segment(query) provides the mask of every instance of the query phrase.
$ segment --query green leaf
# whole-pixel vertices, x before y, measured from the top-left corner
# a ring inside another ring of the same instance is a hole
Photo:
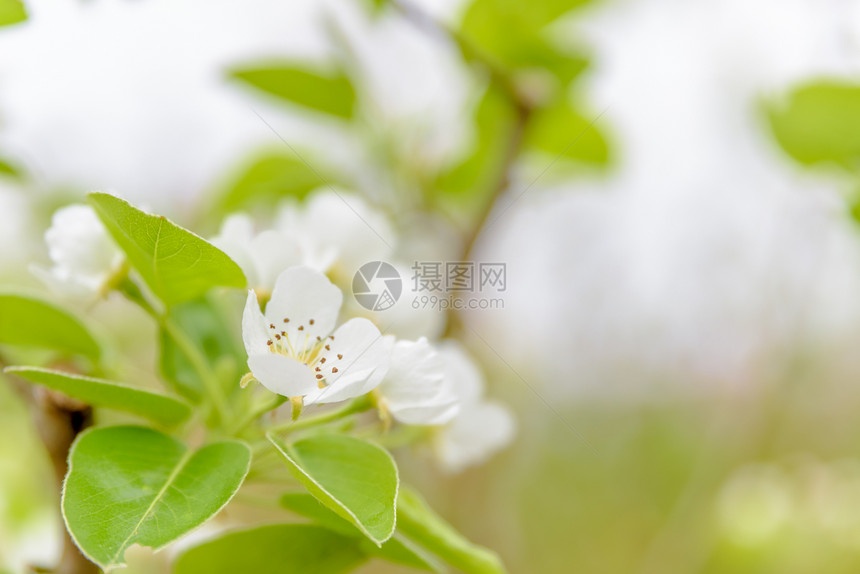
[[[210,365],[222,367],[226,366],[229,371],[224,378],[235,382],[240,375],[237,369],[245,363],[244,349],[239,345],[233,335],[241,332],[241,326],[228,321],[220,309],[206,298],[175,305],[169,311],[169,316],[189,338],[191,343],[197,347]],[[192,402],[199,402],[206,392],[205,386],[191,362],[169,331],[162,325],[159,329],[159,339],[160,347],[159,364],[162,376],[171,385],[174,390]]]
[[[321,435],[300,440],[287,446],[270,433],[267,437],[284,457],[292,474],[300,481],[311,494],[340,516],[354,525],[379,546],[391,537],[394,531],[396,516],[395,503],[399,482],[397,467],[389,453],[375,444],[352,437],[341,435]]]
[[[101,349],[99,344],[86,328],[83,323],[72,315],[48,302],[28,296],[13,294],[0,294],[0,343],[48,349],[84,356],[97,361],[101,354]]]
[[[398,531],[446,561],[451,565],[467,574],[504,574],[505,569],[500,559],[494,552],[470,542],[466,539],[432,510],[418,493],[408,488],[401,488],[398,498]]]
[[[71,449],[62,502],[63,515],[69,532],[85,556],[105,570],[124,565],[124,552],[134,543],[159,549],[205,522],[225,506],[240,487],[250,467],[251,453],[248,445],[235,441],[213,443],[198,450],[192,450],[169,436],[149,428],[130,426],[95,428],[82,434]]]
[[[773,102],[766,106],[767,115],[776,140],[789,155],[802,164],[809,165],[831,162],[855,171],[860,165],[860,85],[827,81],[802,85],[796,88],[781,101]]]
[[[231,574],[242,573],[265,574],[337,574],[351,570],[366,559],[359,548],[357,539],[348,537],[319,526],[294,524],[274,524],[230,533],[190,549],[179,557],[173,568],[173,574]]]
[[[469,155],[452,169],[441,175],[436,183],[436,188],[446,193],[459,196],[463,199],[480,198],[487,188],[494,184],[494,177],[505,160],[506,148],[515,124],[515,112],[505,96],[491,85],[483,95],[475,111],[475,142]]]
[[[443,568],[431,557],[424,553],[411,542],[397,532],[379,548],[363,538],[361,534],[353,525],[325,506],[310,494],[304,493],[286,493],[281,499],[281,505],[299,515],[312,520],[320,525],[345,536],[362,537],[362,549],[370,555],[414,568],[434,572],[444,572]]]
[[[4,159],[0,158],[0,176],[7,176],[12,178],[19,179],[23,176],[20,169],[12,163]],[[3,0],[0,0],[0,4],[2,4]]]
[[[609,149],[593,118],[584,117],[563,99],[554,105],[538,110],[530,121],[525,137],[525,146],[550,154],[597,165],[607,164],[609,158]]]
[[[353,118],[356,105],[356,93],[350,79],[340,71],[326,74],[289,63],[275,63],[270,65],[256,67],[250,66],[233,70],[230,75],[247,83],[258,89],[294,104],[345,119]]]
[[[211,288],[217,286],[243,288],[247,283],[238,265],[224,253],[198,236],[176,225],[163,217],[146,213],[134,207],[122,199],[103,193],[92,193],[87,197],[108,230],[127,255],[130,262],[155,294],[168,306],[199,297]]]
[[[32,382],[63,393],[71,397],[79,399],[93,406],[113,409],[136,414],[167,426],[174,426],[186,420],[191,415],[191,409],[187,404],[178,400],[158,393],[126,386],[115,382],[36,367],[8,367],[2,372],[16,375]]]
[[[258,206],[265,206],[268,210],[281,199],[290,197],[302,199],[311,191],[324,183],[322,178],[293,154],[278,151],[266,153],[254,159],[250,164],[243,167],[240,173],[227,187],[219,202],[221,215]],[[324,180],[332,183],[338,180],[329,171],[325,170]],[[320,162],[314,161],[315,169],[319,169]]]
[[[581,55],[564,53],[552,46],[543,32],[548,25],[571,10],[589,1],[587,0],[535,0],[526,3],[519,0],[474,0],[466,10],[461,25],[461,32],[470,44],[476,46],[481,53],[489,55],[491,59],[512,70],[542,68],[554,74],[560,83],[565,86],[581,72],[587,62]]]
[[[19,0],[0,0],[0,26],[10,25],[22,22],[27,19],[27,13],[23,3]]]

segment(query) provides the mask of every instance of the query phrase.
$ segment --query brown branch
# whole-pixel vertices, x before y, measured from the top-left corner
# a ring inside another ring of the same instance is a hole
[[[532,100],[519,88],[509,72],[490,55],[486,53],[458,31],[438,21],[418,7],[406,0],[391,0],[391,4],[409,21],[417,27],[434,36],[440,37],[455,44],[465,59],[476,63],[485,69],[491,81],[506,97],[516,113],[504,155],[484,206],[471,228],[465,235],[459,261],[470,261],[476,244],[497,200],[509,186],[511,170],[521,151],[526,126],[531,116],[534,106]],[[443,337],[448,337],[456,334],[462,330],[462,320],[458,310],[451,304],[446,313],[446,327]]]
[[[57,492],[61,492],[63,481],[67,471],[67,459],[70,448],[77,435],[92,423],[91,408],[86,404],[57,392],[31,385],[20,379],[7,374],[7,378],[18,393],[28,403],[38,434],[46,449],[52,466]],[[62,556],[59,565],[52,571],[56,574],[98,574],[100,569],[82,555],[64,527],[63,532],[64,540]],[[0,357],[0,369],[5,365]]]

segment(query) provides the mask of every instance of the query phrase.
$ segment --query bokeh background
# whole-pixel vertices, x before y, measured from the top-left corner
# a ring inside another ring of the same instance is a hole
[[[307,195],[323,179],[363,195],[397,223],[404,257],[444,259],[459,250],[488,210],[472,256],[507,263],[505,309],[466,314],[469,347],[482,358],[492,394],[515,410],[520,426],[515,443],[486,465],[449,477],[419,457],[401,456],[402,471],[422,488],[439,512],[472,538],[500,552],[512,572],[532,574],[855,573],[860,567],[860,237],[856,217],[860,168],[860,4],[851,0],[411,0],[407,2],[230,0],[0,0],[0,157],[0,276],[3,286],[43,288],[28,271],[28,264],[48,260],[42,238],[53,209],[92,190],[111,190],[211,236],[225,213],[242,210],[264,215],[276,200]],[[53,562],[60,545],[57,493],[31,421],[9,386],[0,380],[0,571]],[[153,334],[129,331],[109,300],[87,311],[120,352],[151,372],[154,351],[140,344]],[[306,106],[284,101],[278,81],[259,70],[286,65],[324,75],[330,82],[308,92]],[[505,85],[532,108],[523,126]],[[163,562],[143,555],[133,571],[156,572]],[[512,154],[508,147],[519,125],[523,137]],[[507,172],[508,181],[496,198],[494,181]],[[365,572],[398,572],[374,563]]]

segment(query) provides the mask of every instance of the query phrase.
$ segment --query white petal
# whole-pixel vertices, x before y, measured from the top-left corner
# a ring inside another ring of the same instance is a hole
[[[441,335],[445,325],[445,313],[432,306],[421,306],[417,309],[413,308],[414,292],[411,285],[413,272],[407,265],[394,264],[402,280],[403,289],[401,296],[392,307],[382,311],[371,311],[360,305],[354,297],[348,297],[349,313],[355,316],[363,316],[368,318],[378,325],[383,325],[386,332],[404,339],[415,339],[424,336],[434,339]]]
[[[317,389],[316,379],[310,369],[302,363],[286,356],[267,352],[268,353],[249,355],[248,364],[255,378],[269,390],[287,397],[302,396]]]
[[[275,331],[284,331],[289,338],[290,344],[296,351],[314,344],[316,337],[325,338],[334,327],[343,299],[341,291],[323,274],[309,267],[298,266],[287,269],[277,277],[271,299],[267,306],[265,315],[268,323],[275,326]]]
[[[322,373],[328,386],[306,397],[305,403],[324,403],[340,401],[364,395],[377,387],[387,372],[391,350],[391,342],[382,337],[376,326],[366,319],[355,318],[348,321],[336,330],[328,344],[330,349],[322,351],[321,356],[327,361],[318,364],[323,368]]]
[[[289,205],[281,212],[279,220],[283,230],[299,234],[307,239],[307,247],[317,261],[336,259],[336,268],[345,275],[351,277],[361,265],[369,261],[387,259],[395,240],[393,229],[383,214],[373,208],[360,197],[345,191],[336,193],[329,190],[320,190],[310,195],[302,206]]]
[[[254,290],[249,290],[248,295],[243,313],[242,324],[242,335],[246,351],[249,356],[256,354],[261,354],[268,353],[268,347],[269,333]]]
[[[58,268],[72,276],[81,276],[84,282],[93,281],[100,283],[118,269],[123,260],[122,253],[115,244],[93,209],[85,205],[70,205],[56,211],[52,218],[52,224],[45,234],[45,239],[49,249],[49,256]]]
[[[457,343],[451,340],[447,340],[439,345],[439,351],[443,359],[446,377],[446,388],[456,396],[462,404],[472,404],[478,402],[484,391],[484,381],[483,376],[477,364],[465,350]]]
[[[211,240],[211,243],[223,251],[241,267],[247,279],[250,286],[271,289],[271,285],[266,286],[261,284],[258,267],[252,253],[251,243],[254,236],[254,221],[249,215],[242,213],[230,215],[225,219],[217,236]]]
[[[512,441],[516,431],[516,422],[510,411],[499,403],[485,401],[463,408],[455,420],[440,434],[437,444],[437,455],[446,471],[457,473],[469,466],[481,464]]]
[[[431,346],[425,337],[415,341],[398,341],[393,347],[388,374],[378,388],[388,409],[394,418],[403,423],[410,424],[443,424],[451,420],[459,411],[459,404],[456,396],[448,390],[445,384],[445,377],[442,357]]]
[[[302,262],[302,254],[298,242],[293,238],[275,230],[268,230],[260,233],[250,243],[251,255],[254,260],[258,276],[258,286],[268,290],[272,289],[278,276],[285,270]]]

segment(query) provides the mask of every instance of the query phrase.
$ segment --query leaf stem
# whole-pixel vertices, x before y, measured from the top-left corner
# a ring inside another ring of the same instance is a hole
[[[222,422],[229,421],[229,409],[223,388],[198,347],[188,336],[184,330],[169,316],[165,315],[158,318],[164,329],[190,361],[192,367],[204,384],[206,391]]]
[[[331,410],[316,416],[301,418],[295,421],[290,420],[274,424],[266,429],[269,432],[290,432],[322,425],[339,420],[358,413],[364,412],[374,407],[373,400],[367,395],[356,399],[344,406],[338,409]]]

